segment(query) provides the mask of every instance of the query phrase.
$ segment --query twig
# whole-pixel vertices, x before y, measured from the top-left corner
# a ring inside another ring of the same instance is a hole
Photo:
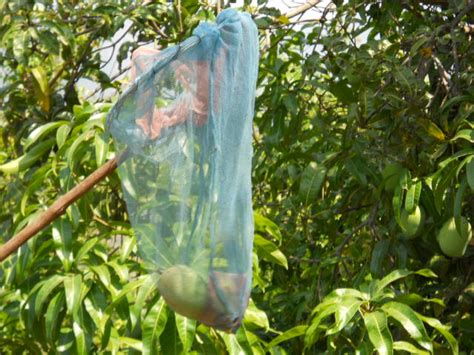
[[[285,15],[287,18],[291,18],[296,16],[306,11],[315,6],[322,1],[320,0],[309,0],[304,4],[298,7],[297,8],[286,13]]]
[[[334,255],[340,257],[344,248],[350,240],[355,234],[356,232],[365,227],[373,224],[375,220],[378,210],[379,207],[379,203],[377,203],[372,210],[367,220],[361,223],[352,230],[344,239],[340,245],[336,248],[336,253],[335,251]]]

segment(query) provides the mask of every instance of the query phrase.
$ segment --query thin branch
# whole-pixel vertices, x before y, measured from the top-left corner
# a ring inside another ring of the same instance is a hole
[[[371,226],[374,222],[378,211],[379,205],[379,203],[377,203],[372,210],[367,220],[361,223],[352,230],[344,239],[340,245],[336,248],[336,253],[335,251],[334,255],[340,257],[344,248],[348,243],[351,239],[358,231],[367,226]]]
[[[4,244],[0,246],[0,263],[4,260],[24,244],[37,233],[46,227],[54,220],[63,214],[69,206],[85,194],[94,186],[110,174],[126,159],[128,154],[127,150],[110,160],[65,194],[57,199],[47,210]]]
[[[310,9],[315,6],[322,1],[320,0],[309,0],[304,4],[298,7],[297,8],[286,13],[285,16],[288,18],[292,18]]]

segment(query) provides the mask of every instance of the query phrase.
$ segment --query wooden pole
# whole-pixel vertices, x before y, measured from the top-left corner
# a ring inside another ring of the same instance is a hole
[[[128,156],[128,150],[126,150],[107,162],[87,177],[72,189],[62,196],[57,199],[47,210],[30,223],[23,229],[4,244],[0,246],[0,263],[4,260],[36,234],[65,212],[68,207],[90,190],[98,183],[114,171]]]

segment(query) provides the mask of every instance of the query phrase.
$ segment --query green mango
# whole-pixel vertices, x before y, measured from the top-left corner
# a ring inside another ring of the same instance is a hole
[[[455,219],[456,218],[452,217],[446,221],[438,233],[437,238],[440,248],[445,255],[452,257],[462,257],[466,250],[468,244],[472,237],[472,228],[470,224],[465,217],[461,217],[461,234],[459,234],[456,228]]]
[[[176,265],[165,270],[159,278],[157,287],[161,295],[170,307],[174,311],[186,317],[194,319],[199,319],[205,308],[209,297],[207,282],[200,274],[189,267],[184,265]]]
[[[404,234],[407,238],[412,239],[416,237],[419,233],[424,223],[425,218],[425,214],[423,208],[417,206],[414,211],[410,215],[405,209],[401,212],[400,219],[400,224],[402,228]]]
[[[240,325],[243,317],[242,310],[242,306],[239,299],[242,289],[246,283],[246,278],[245,274],[228,273],[212,271],[207,281],[197,272],[185,265],[175,265],[165,270],[159,278],[157,287],[161,295],[172,310],[186,317],[194,319],[206,325],[229,332],[235,332]]]

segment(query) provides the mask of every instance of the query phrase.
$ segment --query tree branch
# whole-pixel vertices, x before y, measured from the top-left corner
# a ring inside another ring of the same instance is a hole
[[[306,11],[315,6],[323,0],[308,0],[306,3],[286,13],[285,15],[287,18],[291,18],[296,16]]]
[[[24,244],[37,233],[50,224],[54,220],[63,214],[69,206],[85,194],[94,186],[114,171],[128,156],[128,149],[114,158],[110,160],[69,191],[64,195],[60,197],[42,214],[31,223],[4,244],[0,246],[0,263],[4,260]]]

